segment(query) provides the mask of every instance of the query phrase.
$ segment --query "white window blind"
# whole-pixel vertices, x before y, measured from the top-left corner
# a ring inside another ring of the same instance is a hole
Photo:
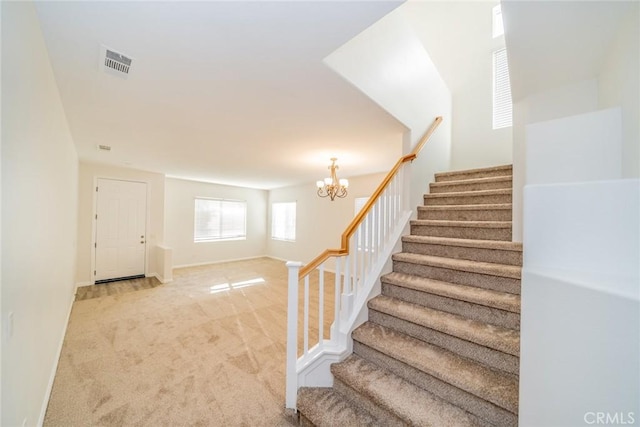
[[[507,54],[507,52],[504,48],[493,52],[493,129],[497,129],[512,126],[512,104]]]
[[[271,231],[272,239],[290,241],[295,241],[296,237],[296,202],[280,202],[272,204],[272,218]]]
[[[194,242],[200,242],[220,240],[242,239],[246,238],[246,202],[215,199],[195,198],[195,213]]]

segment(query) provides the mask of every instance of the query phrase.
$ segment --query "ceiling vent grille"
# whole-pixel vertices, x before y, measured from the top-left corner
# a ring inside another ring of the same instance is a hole
[[[132,58],[101,45],[100,64],[101,68],[106,72],[110,74],[126,78],[129,75],[132,63]]]

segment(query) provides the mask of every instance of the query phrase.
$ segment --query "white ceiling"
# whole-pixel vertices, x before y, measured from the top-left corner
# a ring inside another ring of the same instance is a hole
[[[326,175],[330,157],[337,156],[344,177],[389,170],[400,154],[403,125],[326,67],[322,59],[400,4],[396,1],[320,2],[38,2],[37,10],[65,110],[80,159],[164,173],[170,176],[264,189],[314,181]],[[130,74],[127,80],[104,73],[99,66],[100,44],[134,58]],[[97,144],[112,146],[111,152],[98,152]]]

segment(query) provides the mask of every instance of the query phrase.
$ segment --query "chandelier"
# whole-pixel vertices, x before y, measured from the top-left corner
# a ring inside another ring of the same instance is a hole
[[[336,175],[336,171],[338,167],[336,163],[337,158],[331,158],[331,164],[328,168],[330,171],[330,177],[325,178],[316,182],[318,188],[317,193],[319,197],[329,197],[332,202],[335,197],[343,198],[347,195],[348,179],[338,179]]]

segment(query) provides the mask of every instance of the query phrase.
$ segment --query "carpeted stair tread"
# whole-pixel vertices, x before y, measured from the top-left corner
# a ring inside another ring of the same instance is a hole
[[[518,413],[518,381],[516,377],[496,371],[437,347],[382,326],[367,321],[352,333],[353,339],[371,348],[442,381],[496,405],[514,414]]]
[[[465,233],[450,233],[456,236],[442,236],[448,233],[438,233],[438,236],[433,236],[434,233],[424,233],[425,235],[414,234],[402,237],[402,252],[460,259],[518,266],[522,266],[522,245],[505,240],[490,240],[473,238],[461,235]]]
[[[505,176],[512,175],[513,165],[502,165],[491,167],[470,169],[466,170],[458,171],[440,172],[435,174],[435,182],[443,182],[451,180],[459,180],[466,176]]]
[[[411,220],[410,225],[423,226],[452,227],[471,228],[500,228],[511,229],[512,225],[512,221],[466,221],[444,220]]]
[[[394,415],[408,425],[440,427],[438,426],[477,426],[484,425],[478,418],[459,408],[446,402],[396,375],[352,353],[345,361],[331,365],[331,371],[336,379],[343,382],[358,393]]]
[[[434,219],[457,220],[472,220],[511,221],[512,217],[512,203],[485,203],[479,204],[477,203],[473,204],[432,204],[418,207],[418,219]]]
[[[378,426],[377,421],[367,412],[350,404],[338,393],[331,388],[319,387],[303,387],[298,389],[297,402],[297,408],[301,415],[317,427],[347,426]]]
[[[512,210],[512,203],[495,203],[493,204],[484,204],[480,205],[476,204],[456,205],[444,205],[422,206],[418,206],[418,210],[439,210],[437,211],[448,210]]]
[[[429,184],[437,187],[454,185],[471,184],[479,184],[493,182],[505,182],[513,180],[511,175],[505,175],[503,176],[485,177],[481,178],[477,178],[458,180],[447,181],[441,182],[436,182]]]
[[[455,284],[396,272],[392,272],[385,275],[380,279],[384,282],[414,290],[446,297],[515,313],[520,313],[520,299],[519,295],[470,286]]]
[[[369,308],[413,323],[428,328],[515,356],[519,356],[520,338],[517,331],[469,319],[456,315],[424,307],[386,296],[378,296],[367,303]]]
[[[466,260],[463,260],[401,252],[403,253],[397,253],[392,256],[393,261],[397,261],[415,264],[425,265],[453,270],[496,276],[520,280],[521,276],[521,268],[516,266]]]
[[[425,194],[424,197],[432,199],[445,198],[449,198],[458,196],[468,196],[479,197],[493,195],[511,195],[512,191],[511,189],[492,189],[490,190],[464,191],[456,192]]]
[[[429,183],[430,193],[440,193],[460,191],[474,191],[505,188],[512,188],[512,176],[498,176],[496,177],[488,177],[459,180],[453,180],[441,182]]]
[[[414,235],[406,235],[401,238],[406,242],[435,244],[442,245],[476,248],[491,249],[507,251],[522,252],[522,243],[517,242],[513,242],[490,240],[465,239]]]

